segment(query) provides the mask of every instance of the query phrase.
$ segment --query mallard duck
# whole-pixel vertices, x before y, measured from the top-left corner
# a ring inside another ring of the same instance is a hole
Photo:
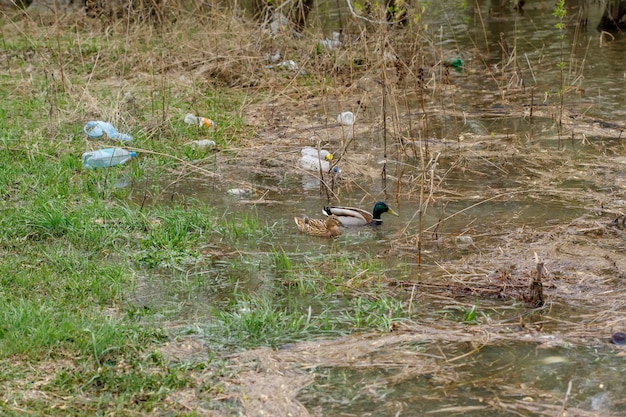
[[[304,218],[294,218],[295,222],[300,230],[310,235],[324,237],[331,237],[340,236],[342,232],[340,228],[341,224],[339,220],[336,216],[332,215],[325,219],[311,219],[305,216]]]
[[[360,208],[346,207],[341,207],[337,206],[333,207],[324,207],[323,212],[324,214],[329,216],[334,215],[338,218],[342,226],[354,226],[377,225],[382,224],[381,215],[386,212],[395,216],[399,215],[384,202],[377,202],[374,207],[372,213],[370,213]]]

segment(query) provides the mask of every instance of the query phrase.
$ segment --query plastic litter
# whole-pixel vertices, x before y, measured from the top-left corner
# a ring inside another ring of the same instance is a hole
[[[272,55],[271,54],[268,58],[268,61],[274,63],[274,62],[278,62],[281,59],[281,55],[280,51],[277,51],[277,52]]]
[[[337,117],[337,121],[341,124],[346,126],[350,126],[354,124],[355,121],[355,117],[353,113],[349,111],[348,111],[340,113]]]
[[[308,155],[304,155],[300,160],[300,167],[306,170],[317,171],[321,168],[322,171],[326,172],[330,169],[330,165],[329,161],[318,158],[314,156]]]
[[[314,190],[320,188],[320,178],[316,175],[312,175],[304,174],[301,179],[302,183],[302,188],[305,190]],[[341,178],[341,169],[336,166],[331,169],[330,174],[336,179]],[[315,169],[318,170],[318,168]]]
[[[470,245],[474,243],[474,242],[471,236],[464,235],[460,235],[455,237],[455,243],[458,245]]]
[[[464,65],[463,61],[459,58],[454,58],[456,59],[447,59],[444,61],[444,65],[448,67],[451,67],[457,69],[461,69]]]
[[[299,68],[295,61],[291,60],[286,60],[274,65],[267,65],[266,68],[270,69],[274,68],[283,69],[288,69],[293,71],[297,71]]]
[[[196,140],[189,143],[189,144],[193,149],[197,149],[202,150],[209,148],[212,148],[216,146],[216,142],[215,142],[211,140]]]
[[[338,32],[332,32],[332,37],[330,38],[326,38],[326,39],[322,41],[322,45],[328,50],[331,51],[339,48],[343,45],[342,44],[340,40],[340,33]]]
[[[82,158],[83,167],[90,169],[108,167],[126,163],[127,162],[136,156],[136,152],[128,151],[121,148],[106,148],[95,151],[91,151],[83,153]]]
[[[238,197],[248,197],[253,195],[254,194],[252,190],[248,189],[238,188],[233,188],[226,191],[230,195]]]
[[[276,65],[276,67],[289,69],[295,71],[297,71],[299,68],[295,61],[291,60],[286,60]]]
[[[105,132],[107,136],[111,139],[126,142],[133,140],[132,136],[123,133],[119,133],[111,123],[102,121],[90,121],[85,125],[83,130],[89,137],[94,138],[102,137]]]
[[[266,65],[265,68],[272,69],[272,68],[277,69],[285,69],[290,70],[295,72],[298,71],[300,75],[305,76],[307,75],[307,72],[303,69],[299,70],[299,68],[295,61],[291,60],[285,60],[287,61],[283,61],[278,64],[274,65]]]
[[[302,148],[301,153],[304,157],[304,155],[309,155],[322,158],[322,159],[331,160],[333,159],[333,155],[328,151],[323,149],[319,150],[318,154],[318,149],[308,146],[306,146]]]
[[[301,149],[302,156],[299,162],[300,167],[306,170],[313,171],[319,171],[320,169],[325,172],[328,172],[330,169],[330,162],[333,158],[333,155],[329,152],[325,150],[320,150],[319,154],[317,149],[308,146]]]
[[[184,118],[184,122],[191,125],[195,125],[199,127],[205,126],[210,129],[214,129],[217,125],[211,119],[199,116],[196,116],[190,113],[187,113]]]
[[[274,35],[281,31],[288,30],[290,25],[290,20],[281,13],[276,13],[272,16],[272,20],[270,24],[270,30]]]

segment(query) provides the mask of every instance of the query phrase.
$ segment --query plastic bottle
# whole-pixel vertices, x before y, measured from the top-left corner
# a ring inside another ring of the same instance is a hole
[[[312,147],[307,146],[301,149],[302,156],[299,162],[301,168],[311,171],[319,171],[321,165],[321,171],[328,172],[330,168],[330,163],[329,161],[333,159],[333,155],[329,152],[325,150],[318,150]]]
[[[307,155],[303,155],[300,161],[300,167],[306,170],[313,171],[319,171],[321,165],[321,171],[325,172],[329,171],[330,167],[329,161],[319,158],[315,156]]]
[[[354,124],[355,121],[355,117],[353,113],[349,111],[348,111],[340,113],[337,117],[337,121],[341,124],[346,126],[350,126]]]
[[[318,149],[308,146],[302,148],[301,153],[304,157],[306,155],[322,158],[320,159],[333,160],[333,156],[329,151],[321,149],[318,154]]]
[[[212,148],[216,146],[215,142],[211,140],[196,140],[189,143],[191,147],[191,148],[196,149],[203,150],[208,148]]]
[[[205,126],[210,129],[211,129],[217,126],[216,125],[211,119],[194,115],[190,113],[189,113],[185,115],[184,120],[185,123],[198,126],[199,127]]]
[[[342,45],[340,38],[341,34],[338,32],[332,32],[332,38],[326,38],[326,39],[322,41],[322,45],[328,50],[331,51],[340,48]]]
[[[464,235],[460,235],[455,237],[455,243],[458,245],[470,245],[474,243],[474,242],[471,236]]]
[[[462,59],[458,58],[454,58],[456,59],[447,59],[444,61],[444,65],[449,67],[453,67],[454,68],[459,69],[463,67],[463,63]]]
[[[119,141],[124,142],[132,141],[134,139],[130,135],[118,132],[114,126],[111,123],[102,121],[90,121],[84,126],[83,130],[89,137],[94,138],[98,138],[106,134],[110,139]]]
[[[130,160],[136,156],[136,152],[132,152],[121,148],[106,148],[95,151],[85,152],[82,157],[83,166],[89,169],[114,166],[114,165],[123,164]]]

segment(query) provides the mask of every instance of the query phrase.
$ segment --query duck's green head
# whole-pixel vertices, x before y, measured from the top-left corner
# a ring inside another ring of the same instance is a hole
[[[373,218],[376,219],[380,219],[382,214],[387,212],[392,215],[397,216],[398,216],[398,213],[397,213],[393,210],[384,202],[377,202],[374,207],[373,212]]]

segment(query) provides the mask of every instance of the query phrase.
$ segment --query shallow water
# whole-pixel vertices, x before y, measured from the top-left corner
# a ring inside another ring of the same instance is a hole
[[[292,168],[297,162],[299,143],[286,155],[283,175],[267,175],[245,171],[230,184],[177,180],[172,196],[202,200],[227,217],[255,216],[261,224],[276,226],[271,241],[246,243],[238,257],[191,265],[183,270],[165,268],[138,278],[137,305],[160,309],[162,322],[178,328],[204,327],[213,308],[227,305],[235,288],[239,292],[276,294],[276,282],[283,278],[273,265],[272,250],[283,250],[295,264],[307,258],[331,258],[340,252],[359,259],[383,259],[388,264],[387,279],[411,283],[439,284],[459,272],[445,272],[441,265],[465,265],[470,273],[485,275],[496,273],[471,263],[474,256],[507,246],[502,237],[517,233],[528,242],[510,257],[523,256],[519,269],[534,265],[533,256],[548,240],[522,236],[525,229],[549,232],[553,226],[565,225],[611,202],[626,186],[620,174],[626,152],[621,139],[581,133],[562,137],[552,115],[562,81],[558,61],[565,60],[566,108],[571,114],[619,122],[626,116],[626,74],[623,67],[626,39],[620,34],[615,41],[601,44],[595,25],[601,15],[596,5],[591,7],[589,26],[578,31],[567,27],[562,46],[555,26],[552,1],[527,2],[523,15],[508,9],[490,14],[487,0],[480,3],[484,30],[475,8],[461,9],[456,1],[430,2],[425,17],[446,58],[460,56],[466,64],[462,72],[450,71],[453,101],[446,116],[432,117],[428,138],[432,159],[437,155],[435,201],[428,206],[422,219],[427,239],[421,265],[416,265],[417,253],[411,238],[418,233],[419,189],[409,178],[421,174],[421,161],[390,148],[387,159],[388,187],[383,187],[380,177],[382,154],[380,127],[374,123],[361,131],[342,164],[346,174],[357,173],[351,187],[337,187],[341,204],[369,208],[376,200],[385,200],[401,215],[397,218],[385,214],[382,228],[346,230],[336,241],[301,236],[294,227],[293,216],[321,217],[321,209],[328,201],[315,177]],[[584,346],[566,343],[554,347],[536,340],[490,344],[463,360],[448,364],[444,361],[472,350],[466,343],[432,342],[409,348],[440,359],[437,370],[415,374],[395,367],[391,356],[388,367],[315,369],[316,380],[299,398],[316,416],[369,415],[381,416],[464,415],[472,416],[559,415],[563,402],[580,410],[579,415],[626,415],[625,390],[621,370],[622,361],[608,341],[610,333],[599,333]],[[419,294],[420,317],[429,322],[443,317],[461,321],[462,309],[476,304],[485,311],[499,311],[510,320],[527,308],[519,301],[494,298],[435,296]],[[544,335],[573,331],[572,322],[606,307],[585,300],[583,283],[575,297],[585,311],[571,311],[565,295],[552,301],[551,318],[540,327]],[[502,75],[500,32],[517,50],[517,60],[526,88],[513,94],[507,87],[512,72]],[[318,9],[328,35],[344,21],[349,11],[332,5]],[[409,100],[398,104],[400,117],[416,121],[419,105]],[[367,165],[377,175],[360,175],[350,157],[368,152]],[[532,121],[522,113],[531,103],[547,112]],[[381,116],[371,109],[357,116],[357,125],[377,120]],[[331,119],[335,116],[320,108],[308,115],[313,120]],[[472,236],[473,245],[457,245],[453,239],[459,235]],[[262,197],[275,204],[251,204],[249,200]],[[244,187],[254,193],[227,192]],[[582,277],[564,274],[568,283]],[[336,140],[330,143],[334,152],[341,148]],[[493,74],[486,75],[483,59]],[[414,140],[424,132],[416,127]]]
[[[463,416],[558,415],[570,383],[570,394],[566,401],[570,408],[589,411],[578,415],[621,415],[626,412],[626,403],[620,393],[626,388],[621,376],[621,360],[612,349],[605,346],[591,347],[539,347],[534,344],[517,343],[485,347],[460,365],[451,364],[421,371],[407,368],[373,369],[335,368],[318,370],[316,383],[305,390],[299,397],[309,409],[319,410],[321,416],[387,416],[398,415],[415,416],[432,415]],[[438,350],[426,345],[405,348],[405,354],[411,355],[417,351],[416,358],[446,354],[452,357],[463,350],[453,344]]]

